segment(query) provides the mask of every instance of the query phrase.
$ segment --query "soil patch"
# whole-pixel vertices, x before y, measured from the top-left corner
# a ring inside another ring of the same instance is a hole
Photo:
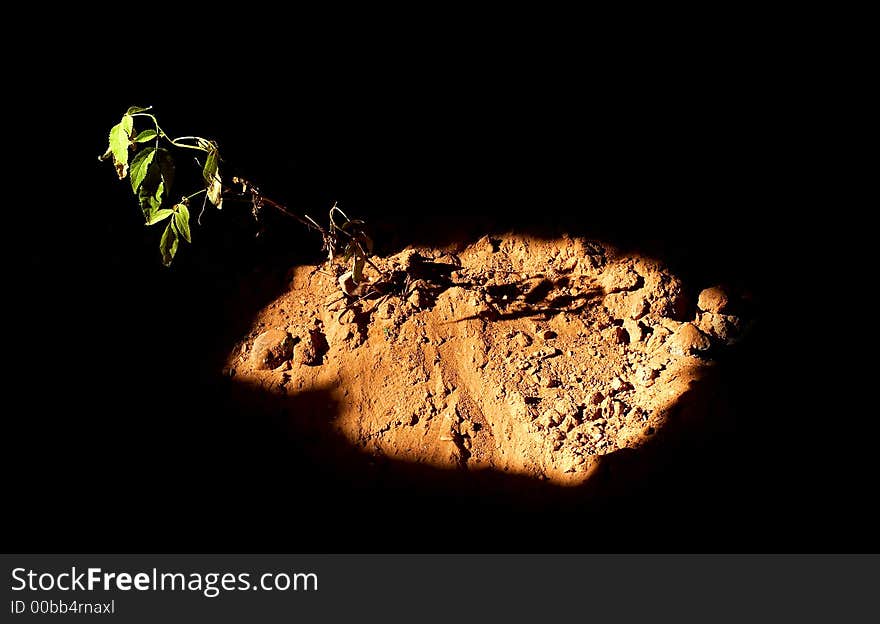
[[[346,267],[331,264],[295,267],[289,274],[288,289],[258,314],[249,332],[232,350],[224,372],[238,382],[264,389],[269,396],[323,396],[325,401],[283,415],[294,434],[314,437],[314,451],[333,463],[341,438],[364,454],[461,471],[500,471],[566,485],[584,484],[609,454],[639,447],[665,429],[674,407],[712,364],[713,353],[737,341],[745,331],[740,297],[720,286],[708,284],[689,288],[657,260],[619,253],[608,244],[581,238],[541,239],[512,234],[484,238],[467,246],[409,249],[373,261],[386,274],[399,276],[393,296],[366,287],[351,297],[341,291],[339,281]]]

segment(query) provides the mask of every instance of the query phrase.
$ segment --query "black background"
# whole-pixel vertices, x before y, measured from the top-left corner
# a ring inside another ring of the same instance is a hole
[[[14,186],[9,343],[13,372],[6,418],[6,549],[36,551],[595,551],[860,550],[877,547],[867,516],[855,511],[866,495],[845,462],[847,441],[859,434],[828,420],[822,364],[807,365],[798,355],[795,331],[811,308],[794,287],[809,242],[797,237],[791,161],[802,145],[785,65],[749,56],[746,49],[679,49],[671,44],[629,54],[627,46],[585,50],[538,44],[523,35],[518,43],[463,53],[453,41],[424,54],[406,46],[374,59],[361,47],[331,62],[324,48],[281,56],[274,50],[255,62],[225,64],[200,54],[196,63],[154,57],[162,69],[159,86],[135,79],[132,61],[84,54],[17,71],[12,130],[22,137],[11,157],[21,169]],[[169,272],[159,265],[156,231],[145,229],[129,191],[96,156],[104,151],[107,129],[132,104],[154,106],[168,132],[217,138],[231,169],[248,174],[289,205],[320,215],[333,200],[387,232],[410,232],[416,242],[439,223],[485,220],[531,232],[556,228],[598,236],[664,257],[693,285],[726,281],[750,287],[759,302],[759,323],[749,340],[729,357],[725,391],[733,418],[717,438],[691,447],[636,488],[601,508],[523,509],[411,488],[361,491],[315,465],[226,403],[215,367],[240,330],[224,312],[245,299],[256,311],[292,263],[319,259],[318,241],[296,224],[271,219],[261,238],[244,214],[210,212]]]

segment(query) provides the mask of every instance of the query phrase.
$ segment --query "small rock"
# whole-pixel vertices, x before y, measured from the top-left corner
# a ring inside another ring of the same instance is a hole
[[[612,328],[611,333],[612,342],[616,344],[623,344],[629,342],[629,336],[624,328],[616,326]]]
[[[736,316],[705,312],[698,316],[698,326],[701,331],[722,343],[728,345],[734,344],[739,337],[742,329],[742,324],[740,319]]]
[[[473,364],[478,368],[482,368],[488,363],[488,359],[486,353],[482,349],[478,349],[473,352],[472,357]]]
[[[567,433],[573,429],[577,426],[577,422],[570,416],[564,418],[559,425],[559,428],[563,431]]]
[[[698,328],[691,323],[684,323],[679,328],[670,338],[667,343],[667,348],[671,354],[682,356],[694,355],[707,350],[710,346],[710,341]]]
[[[561,355],[562,352],[557,348],[549,347],[543,347],[534,352],[532,355],[540,359],[546,359]]]
[[[643,317],[649,311],[649,305],[644,297],[633,297],[630,304],[630,319],[637,320]]]
[[[698,299],[698,308],[703,311],[713,313],[722,313],[727,309],[729,302],[729,298],[726,292],[720,286],[708,288],[700,292]]]
[[[611,387],[613,394],[630,388],[630,385],[619,377],[615,377],[611,383]]]
[[[522,332],[517,332],[513,339],[514,344],[521,348],[525,348],[532,344],[532,339],[526,334]]]
[[[555,410],[551,409],[546,409],[537,420],[536,422],[546,428],[552,427],[560,421],[561,417]]]
[[[394,303],[390,299],[382,302],[377,308],[377,313],[379,318],[386,319],[390,319],[393,315],[395,308]]]
[[[648,366],[640,366],[636,371],[635,378],[642,384],[646,385],[658,376],[658,371]]]
[[[549,340],[557,338],[557,333],[551,330],[547,329],[540,332],[540,336],[544,341]]]
[[[255,340],[250,357],[250,363],[255,369],[264,370],[277,368],[292,356],[293,350],[293,339],[286,331],[279,329],[273,329],[260,334]]]
[[[559,267],[559,271],[563,273],[569,273],[575,270],[576,266],[577,268],[578,259],[575,255],[561,261]]]
[[[542,378],[540,382],[543,387],[550,388],[559,387],[560,383],[557,379],[550,377]]]
[[[565,416],[576,412],[576,408],[571,399],[564,397],[563,398],[557,399],[554,403],[554,409],[560,414]]]
[[[654,350],[662,345],[671,333],[669,330],[662,326],[657,326],[653,328],[652,333],[647,342],[648,349]]]
[[[606,295],[603,300],[603,305],[612,319],[620,319],[628,317],[631,306],[631,299],[627,292],[617,292]]]
[[[639,284],[639,276],[633,269],[627,266],[617,265],[611,267],[605,271],[601,278],[601,284],[606,293],[611,293],[635,289]]]
[[[641,342],[644,336],[644,328],[638,321],[627,319],[624,322],[623,327],[628,335],[630,344],[631,343]]]
[[[597,405],[601,403],[604,399],[604,395],[599,391],[594,391],[588,398],[588,402],[593,405]]]

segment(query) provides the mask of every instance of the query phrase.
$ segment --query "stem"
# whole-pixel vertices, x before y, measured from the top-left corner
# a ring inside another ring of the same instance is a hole
[[[184,201],[188,201],[194,197],[207,192],[207,188],[204,188],[188,196],[184,197]]]
[[[153,122],[156,130],[159,137],[165,137],[173,146],[206,152],[209,151],[200,147],[178,142],[184,140],[205,141],[201,137],[187,136],[173,138],[161,129],[159,125],[156,117],[152,114],[145,112],[141,112],[139,113],[133,113],[131,117],[142,116],[150,118]]]
[[[264,203],[272,207],[286,215],[297,220],[298,221],[309,228],[320,232],[323,234],[325,233],[323,229],[318,227],[313,223],[286,208],[286,207],[271,199],[261,195],[260,200]]]
[[[176,139],[173,139],[163,132],[163,134],[169,141],[173,145],[177,147],[198,150],[207,153],[210,151],[198,146],[188,145],[184,143],[180,143],[177,141],[184,140],[198,140],[198,137],[180,137]]]
[[[210,153],[211,150],[201,147],[206,144],[216,149],[215,144],[201,137],[193,136],[182,136],[173,138],[161,129],[155,116],[149,112],[143,111],[136,113],[132,113],[132,117],[141,116],[151,119],[157,132],[156,146],[158,150],[159,140],[163,137],[176,147],[195,150]],[[262,195],[254,186],[250,185],[254,189],[253,202],[257,205],[267,205],[287,216],[296,220],[308,228],[319,232],[327,239],[330,234],[307,215],[301,216],[276,201]],[[330,211],[330,231],[334,237],[339,232],[353,241],[354,237],[343,229],[338,227],[333,218],[335,212],[339,212],[346,220],[350,221],[346,214],[334,203]],[[358,241],[354,241],[361,258],[380,275],[384,274],[370,259],[362,246]],[[182,201],[187,202],[193,198],[208,192],[206,187],[188,196],[184,197]],[[199,225],[205,208],[204,202],[198,218]],[[199,145],[190,145],[183,141],[195,142]],[[232,190],[224,187],[224,191],[228,192]]]

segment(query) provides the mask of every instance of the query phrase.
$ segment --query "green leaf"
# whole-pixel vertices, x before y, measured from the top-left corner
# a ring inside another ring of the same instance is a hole
[[[150,226],[159,223],[167,218],[175,212],[171,209],[159,209],[153,212],[146,225]]]
[[[146,222],[151,219],[154,212],[161,208],[163,202],[170,192],[174,177],[175,171],[173,159],[166,149],[158,148],[143,148],[136,156],[132,164],[132,187],[135,188],[135,184],[140,183],[136,191]]]
[[[203,177],[206,185],[208,200],[218,208],[222,208],[222,180],[219,170],[219,156],[216,149],[212,149],[208,154],[203,171]]]
[[[158,210],[161,206],[162,201],[164,197],[165,189],[165,182],[164,177],[161,177],[160,181],[154,193],[153,193],[151,201],[155,210]]]
[[[144,112],[148,110],[152,107],[144,107],[132,106],[127,110],[126,115],[131,115],[137,113]]]
[[[173,225],[175,220],[170,220],[160,240],[160,250],[163,263],[166,267],[170,266],[176,253],[178,246],[178,235]]]
[[[155,214],[161,207],[162,201],[163,183],[160,178],[158,186],[153,190],[147,188],[147,184],[142,185],[138,193],[138,199],[146,222],[152,221]]]
[[[138,143],[144,143],[151,140],[154,140],[158,135],[156,131],[152,129],[148,129],[143,131],[138,134],[134,141]]]
[[[122,117],[121,122],[112,127],[109,134],[109,145],[107,153],[101,158],[106,158],[112,155],[119,179],[124,179],[128,172],[128,152],[131,141],[130,136],[132,132],[133,124],[133,118],[127,114]]]
[[[206,185],[210,185],[214,178],[214,176],[218,174],[219,165],[218,158],[218,154],[216,150],[212,150],[208,152],[203,170],[203,177]]]
[[[133,192],[136,194],[150,171],[156,152],[156,148],[152,147],[148,147],[139,151],[135,156],[131,164],[131,172],[130,179]]]
[[[191,236],[189,224],[190,215],[187,206],[181,202],[174,207],[176,211],[174,215],[174,221],[177,231],[187,242],[191,243]]]

